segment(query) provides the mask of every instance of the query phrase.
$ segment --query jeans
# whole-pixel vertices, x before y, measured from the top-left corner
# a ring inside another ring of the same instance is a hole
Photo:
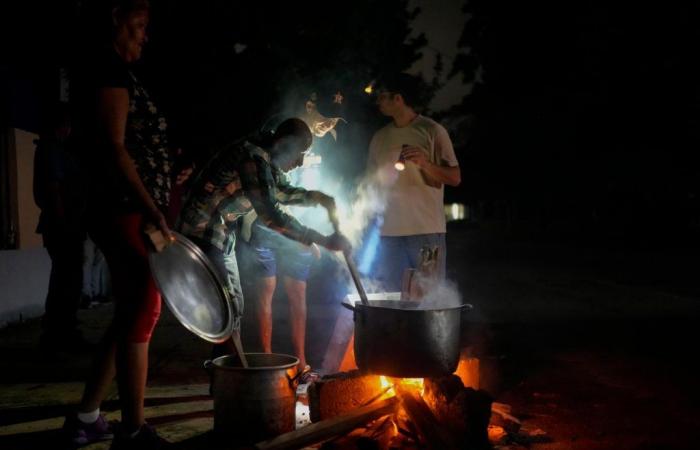
[[[209,259],[214,266],[220,279],[228,292],[231,303],[234,320],[234,330],[240,330],[240,323],[244,308],[244,299],[240,281],[238,265],[234,248],[235,244],[227,251],[222,250],[215,246],[205,241],[195,237],[189,236],[188,238],[196,244]]]

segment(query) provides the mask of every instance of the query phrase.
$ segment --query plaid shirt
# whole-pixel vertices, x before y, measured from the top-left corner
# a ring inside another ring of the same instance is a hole
[[[271,228],[294,240],[307,244],[311,243],[310,230],[293,217],[282,210],[279,204],[312,206],[317,203],[306,189],[292,186],[283,172],[270,162],[269,153],[247,141],[241,141],[225,148],[215,154],[209,161],[194,183],[179,218],[177,227],[181,233],[201,239],[227,252],[231,251],[235,242],[235,229],[238,219],[248,214],[255,214]]]

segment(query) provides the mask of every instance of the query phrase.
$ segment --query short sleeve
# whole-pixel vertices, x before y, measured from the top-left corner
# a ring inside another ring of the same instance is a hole
[[[367,162],[367,171],[371,172],[377,169],[378,164],[377,160],[378,158],[379,138],[380,131],[375,132],[370,142],[369,146]]]
[[[132,83],[128,67],[113,50],[102,55],[97,59],[94,74],[94,84],[96,88],[125,88],[129,89]]]
[[[459,163],[455,154],[454,148],[448,133],[446,129],[441,125],[437,124],[436,129],[435,146],[437,161],[442,165],[446,165],[450,167],[455,167],[459,165]]]

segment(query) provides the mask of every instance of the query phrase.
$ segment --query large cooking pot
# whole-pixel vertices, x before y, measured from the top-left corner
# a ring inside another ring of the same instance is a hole
[[[239,358],[233,355],[222,356],[204,364],[211,376],[212,393],[214,398],[214,433],[220,440],[238,444],[249,444],[268,439],[293,430],[295,426],[296,386],[298,379],[297,367],[299,359],[290,355],[268,353],[245,353],[249,367],[242,367]]]
[[[354,350],[356,363],[359,369],[371,373],[397,377],[415,378],[441,376],[452,374],[456,369],[459,361],[460,347],[460,318],[463,309],[473,307],[468,304],[452,307],[428,308],[422,309],[419,302],[394,300],[370,300],[368,306],[358,302],[353,306],[343,302],[344,307],[354,310]]]

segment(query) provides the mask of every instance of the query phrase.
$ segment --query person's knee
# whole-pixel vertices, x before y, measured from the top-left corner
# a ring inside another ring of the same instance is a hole
[[[117,316],[117,328],[127,342],[132,343],[146,343],[150,341],[153,332],[160,316],[161,310],[161,300],[160,295],[150,275],[141,285],[135,284],[130,286],[133,288],[122,292],[122,296],[118,301],[116,314]]]
[[[269,296],[270,298],[276,287],[276,282],[277,280],[275,276],[270,277],[260,277],[258,280],[258,285],[261,295],[266,298]]]
[[[288,276],[284,277],[285,290],[288,298],[290,302],[306,302],[306,290],[307,284],[305,279],[298,279]]]

